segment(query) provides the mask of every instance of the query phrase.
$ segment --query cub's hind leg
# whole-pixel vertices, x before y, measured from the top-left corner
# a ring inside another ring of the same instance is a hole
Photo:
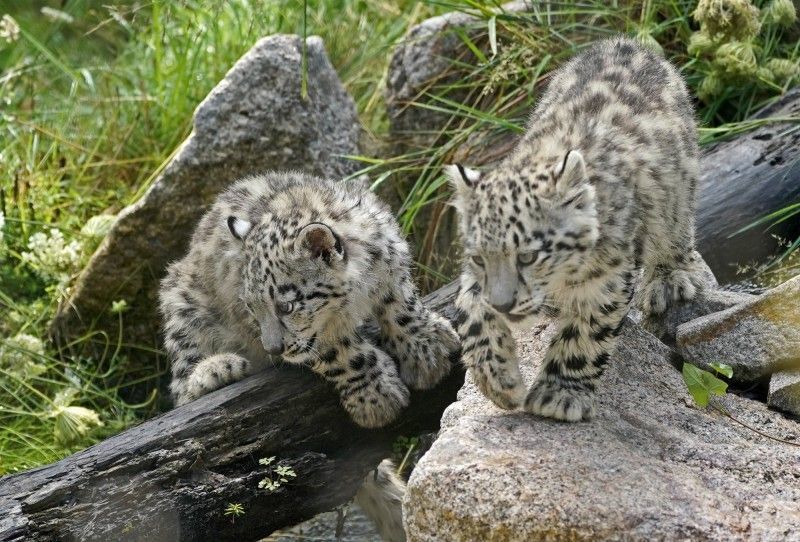
[[[708,280],[701,258],[694,248],[695,242],[694,219],[695,206],[694,181],[692,175],[688,174],[669,176],[676,181],[669,183],[670,194],[665,194],[663,205],[656,205],[647,217],[642,242],[643,251],[640,257],[643,269],[641,284],[637,297],[637,302],[645,314],[658,314],[664,312],[671,303],[692,300]],[[654,212],[660,207],[665,207],[657,217]]]
[[[641,285],[638,295],[638,304],[646,314],[659,314],[664,312],[672,303],[692,300],[704,287],[707,282],[707,272],[701,262],[701,258],[696,251],[692,251],[686,255],[675,255],[671,261],[664,261],[662,257],[655,261],[645,262]]]

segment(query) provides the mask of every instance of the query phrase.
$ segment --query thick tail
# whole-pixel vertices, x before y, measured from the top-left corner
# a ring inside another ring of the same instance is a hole
[[[375,471],[370,472],[355,497],[355,501],[364,511],[367,516],[374,522],[384,541],[391,542],[405,542],[406,537],[403,525],[402,510],[402,500],[406,490],[405,483],[396,471],[396,466],[390,459],[384,459]]]

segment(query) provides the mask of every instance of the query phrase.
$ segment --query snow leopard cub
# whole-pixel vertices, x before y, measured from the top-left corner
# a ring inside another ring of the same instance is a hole
[[[160,306],[164,320],[165,345],[173,364],[171,390],[178,405],[256,372],[279,354],[285,362],[307,366],[333,384],[345,409],[359,426],[378,427],[391,422],[408,403],[409,388],[424,389],[432,387],[448,372],[460,342],[447,320],[423,307],[411,279],[409,250],[388,207],[353,183],[335,183],[300,173],[270,173],[240,181],[223,193],[197,226],[188,255],[170,266],[160,290]],[[371,344],[358,333],[359,325],[374,316],[381,326],[381,347]]]
[[[527,132],[509,157],[492,170],[482,173],[457,165],[446,168],[454,186],[465,255],[458,306],[464,361],[482,392],[502,409],[522,407],[528,412],[560,420],[577,421],[593,417],[595,388],[612,351],[632,297],[634,279],[642,272],[638,300],[644,312],[662,313],[670,300],[690,300],[704,284],[694,251],[694,219],[698,156],[695,121],[691,101],[680,75],[667,61],[628,39],[618,38],[596,43],[556,72],[531,116]],[[530,326],[533,316],[543,311],[558,313],[559,329],[546,354],[540,375],[527,393],[523,385],[509,327]]]

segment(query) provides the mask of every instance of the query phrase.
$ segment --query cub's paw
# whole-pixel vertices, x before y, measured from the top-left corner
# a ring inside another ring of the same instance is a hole
[[[423,390],[432,388],[448,374],[453,364],[458,358],[460,347],[459,337],[447,320],[438,314],[430,313],[426,322],[415,332],[400,336],[388,340],[387,349],[395,353],[399,365],[400,377],[410,388]]]
[[[638,294],[638,303],[643,313],[648,314],[658,314],[662,313],[666,310],[670,296],[669,284],[662,275],[658,275],[651,278],[647,283],[643,284]]]
[[[643,312],[647,314],[659,314],[664,312],[672,302],[688,301],[694,298],[703,287],[706,279],[701,271],[679,268],[653,276],[641,289],[639,303]]]
[[[592,393],[585,390],[577,390],[564,387],[558,383],[541,380],[537,380],[532,386],[525,400],[524,410],[533,414],[562,421],[575,422],[593,419],[595,413],[595,401]]]
[[[484,365],[470,367],[470,373],[476,385],[483,395],[500,408],[507,410],[514,410],[522,406],[526,391],[519,371],[496,370],[485,363]]]
[[[172,388],[176,405],[180,406],[243,378],[252,372],[255,367],[248,360],[236,354],[226,353],[211,356],[200,361],[193,369],[185,381],[173,381]]]
[[[409,391],[396,374],[380,374],[375,380],[367,384],[364,388],[342,397],[342,405],[356,424],[368,428],[376,428],[385,426],[397,418],[402,409],[408,405],[409,399]],[[364,378],[372,378],[373,374],[367,373]]]

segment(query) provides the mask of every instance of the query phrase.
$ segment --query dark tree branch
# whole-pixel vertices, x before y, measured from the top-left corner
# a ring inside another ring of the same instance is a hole
[[[0,541],[84,540],[216,540],[256,540],[279,528],[295,524],[351,500],[366,475],[388,452],[396,436],[437,429],[443,409],[454,400],[465,374],[459,366],[434,390],[412,394],[411,404],[396,422],[382,430],[366,430],[355,425],[340,406],[336,394],[320,379],[308,371],[288,366],[278,366],[147,421],[57,463],[0,479]],[[292,467],[298,476],[274,492],[257,488],[269,469],[258,462],[260,457],[276,456],[276,461]],[[425,303],[451,317],[455,287],[448,286],[427,297]],[[228,503],[241,503],[246,513],[234,519],[223,514]]]

